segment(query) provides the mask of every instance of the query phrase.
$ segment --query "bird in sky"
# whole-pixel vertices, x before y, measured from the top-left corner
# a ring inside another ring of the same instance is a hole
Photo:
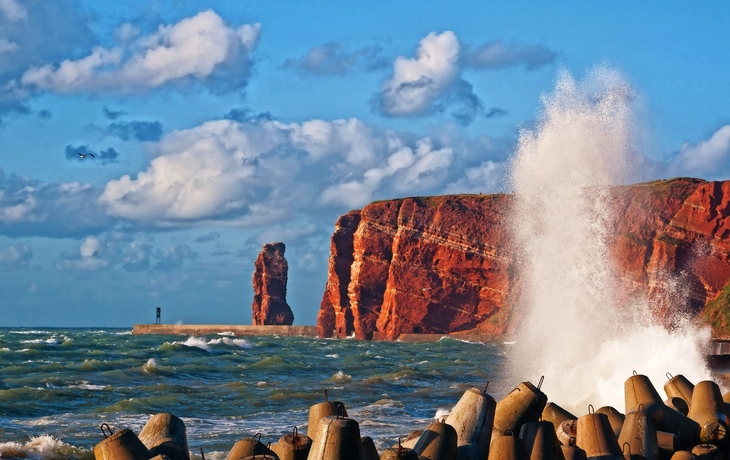
[[[92,156],[90,157],[94,158],[96,157],[91,153],[83,153],[77,152],[76,155],[79,155],[82,159],[87,157],[88,156]]]

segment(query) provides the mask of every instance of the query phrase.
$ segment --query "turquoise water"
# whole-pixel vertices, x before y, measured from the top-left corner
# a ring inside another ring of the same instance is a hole
[[[372,436],[380,450],[390,446],[411,431],[424,428],[440,409],[450,409],[468,387],[482,387],[490,380],[489,392],[498,398],[519,382],[504,382],[503,364],[510,345],[473,343],[449,339],[424,344],[266,336],[242,338],[224,334],[196,337],[174,336],[134,336],[126,329],[0,329],[0,457],[61,458],[93,459],[92,447],[103,439],[99,426],[106,422],[114,429],[128,427],[138,433],[151,414],[168,411],[182,418],[186,424],[190,450],[197,459],[201,447],[208,459],[223,459],[235,441],[261,432],[264,442],[275,442],[295,427],[305,433],[309,406],[323,401],[323,390],[327,389],[331,400],[344,401],[349,416],[359,421],[362,436]]]

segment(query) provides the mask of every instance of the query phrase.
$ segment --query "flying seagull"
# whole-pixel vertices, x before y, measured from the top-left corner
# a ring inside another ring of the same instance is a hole
[[[77,152],[76,155],[79,155],[82,159],[87,157],[88,156],[92,156],[90,157],[94,158],[96,157],[91,153],[83,153]]]

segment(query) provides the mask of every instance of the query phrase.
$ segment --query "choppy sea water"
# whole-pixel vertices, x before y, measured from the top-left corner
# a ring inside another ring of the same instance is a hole
[[[197,337],[149,335],[134,336],[126,329],[0,329],[0,457],[67,458],[93,459],[93,446],[104,438],[99,425],[107,422],[113,429],[130,428],[138,433],[151,414],[169,411],[185,420],[191,453],[198,460],[201,447],[208,459],[223,459],[236,441],[261,432],[263,442],[275,442],[296,427],[305,433],[309,406],[324,401],[323,391],[327,388],[330,399],[344,402],[349,416],[359,421],[361,436],[371,436],[382,451],[413,430],[425,428],[439,410],[451,408],[467,388],[482,387],[490,380],[489,393],[498,398],[520,382],[505,382],[504,362],[511,344],[475,343],[446,339],[433,343],[372,342],[272,336],[240,338],[227,333]]]

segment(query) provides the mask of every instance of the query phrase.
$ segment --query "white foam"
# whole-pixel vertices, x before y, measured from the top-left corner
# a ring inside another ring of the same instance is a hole
[[[24,425],[33,426],[37,426],[58,425],[58,420],[54,417],[50,416],[41,417],[36,419],[32,419],[28,420],[23,423]]]
[[[464,339],[460,339],[452,337],[443,337],[438,341],[445,340],[452,340],[457,341],[463,343],[479,345],[485,345],[485,343],[484,342],[468,340]]]
[[[338,383],[344,383],[352,381],[352,379],[351,375],[346,374],[341,371],[338,371],[337,373],[333,375],[330,379],[328,379],[329,382]]]
[[[433,418],[433,419],[438,420],[444,419],[448,417],[451,413],[451,409],[447,409],[441,408],[439,409],[437,409],[437,410]]]
[[[511,169],[511,182],[516,198],[515,213],[512,219],[516,245],[523,251],[519,269],[524,285],[517,342],[509,354],[515,379],[536,381],[545,374],[543,389],[550,400],[583,414],[588,404],[623,406],[623,383],[634,370],[649,377],[660,387],[664,373],[682,374],[694,381],[710,378],[703,356],[703,347],[709,339],[708,331],[687,326],[674,333],[653,324],[646,304],[619,305],[616,294],[618,289],[608,253],[612,217],[608,199],[609,187],[629,181],[631,171],[636,169],[636,141],[639,137],[634,112],[636,96],[620,74],[607,68],[599,68],[579,83],[564,71],[560,76],[554,92],[543,99],[544,109],[535,129],[522,131]]]
[[[21,343],[30,344],[37,344],[44,343],[50,345],[54,345],[58,344],[58,341],[54,335],[53,337],[46,339],[35,339],[25,340],[21,341]]]
[[[69,385],[69,388],[81,389],[97,391],[106,389],[107,387],[103,385],[98,385],[90,384],[87,382],[82,382],[77,384]]]
[[[174,344],[183,345],[189,347],[202,349],[206,351],[210,351],[210,348],[204,338],[192,336],[183,342],[176,341],[172,343]]]
[[[0,443],[0,457],[11,457],[37,459],[47,459],[56,458],[60,456],[67,457],[67,455],[60,455],[63,451],[67,451],[73,448],[60,440],[51,436],[45,435],[39,436],[31,436],[29,441],[24,444],[13,442]],[[81,453],[79,449],[73,449],[79,451],[77,454]]]
[[[157,366],[157,364],[154,358],[149,358],[147,362],[143,365],[143,370],[148,371],[155,369]]]
[[[244,339],[231,339],[228,337],[221,337],[223,338],[213,339],[207,342],[208,345],[212,345],[223,344],[231,346],[234,346],[247,349],[252,348],[252,344]]]

